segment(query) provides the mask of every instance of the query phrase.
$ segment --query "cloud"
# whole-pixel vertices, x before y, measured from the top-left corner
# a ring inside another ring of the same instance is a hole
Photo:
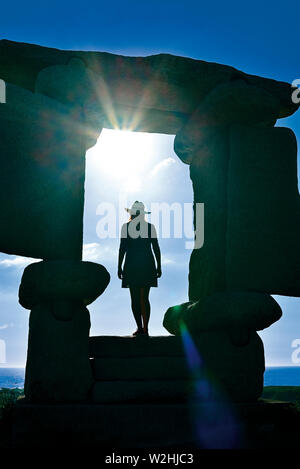
[[[100,262],[98,263],[106,262],[110,262],[112,261],[117,262],[118,251],[111,246],[103,246],[98,243],[89,243],[83,245],[83,261]],[[188,262],[181,263],[179,259],[175,259],[169,255],[161,255],[161,264],[165,266],[168,265],[168,266],[172,265],[177,268],[180,268],[182,264],[185,269]]]
[[[0,266],[7,268],[13,267],[18,268],[23,268],[29,264],[40,261],[40,259],[36,259],[27,257],[17,256],[13,257],[11,256],[7,256],[7,257],[1,260],[0,262]]]
[[[151,172],[150,173],[151,176],[155,176],[157,173],[166,168],[172,164],[173,164],[177,161],[174,158],[170,157],[163,159],[162,161],[155,165]]]
[[[83,260],[86,261],[97,261],[99,258],[100,253],[99,250],[100,247],[98,243],[90,243],[88,244],[84,244],[83,247]]]
[[[163,265],[175,264],[175,261],[172,259],[162,255],[161,262],[162,266]]]
[[[110,261],[114,259],[117,259],[117,250],[113,248],[110,246],[102,246],[98,243],[88,243],[83,245],[83,260],[86,261],[97,262]]]

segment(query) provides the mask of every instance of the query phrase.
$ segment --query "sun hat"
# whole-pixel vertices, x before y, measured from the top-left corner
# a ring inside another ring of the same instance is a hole
[[[131,214],[135,215],[138,210],[139,212],[140,213],[145,214],[149,214],[152,212],[146,211],[145,212],[145,207],[143,203],[139,201],[135,201],[132,205],[131,208],[125,208],[126,211]]]

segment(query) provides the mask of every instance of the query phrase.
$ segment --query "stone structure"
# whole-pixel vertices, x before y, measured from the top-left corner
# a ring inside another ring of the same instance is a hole
[[[209,330],[197,335],[194,340],[197,356],[194,350],[187,350],[180,337],[168,336],[157,336],[144,340],[143,336],[136,340],[130,337],[92,337],[90,352],[92,360],[95,382],[91,394],[94,402],[101,404],[122,403],[155,403],[196,402],[209,403],[229,399],[234,402],[245,402],[254,401],[261,395],[263,387],[264,357],[262,341],[255,332],[251,331],[246,344],[241,347],[234,344],[224,328],[217,330]]]
[[[22,306],[31,310],[29,324],[29,340],[27,356],[25,387],[26,397],[35,402],[40,401],[77,401],[85,399],[93,383],[93,378],[89,360],[89,338],[90,322],[89,313],[86,306],[92,302],[104,291],[110,280],[109,272],[102,266],[94,263],[70,260],[44,261],[29,265],[24,271],[19,291],[19,300]]]
[[[257,357],[249,374],[254,387],[250,397],[243,387],[233,399],[257,398],[261,390],[263,370],[263,351],[255,332],[277,320],[282,313],[269,294],[300,296],[300,262],[298,244],[300,233],[300,216],[296,169],[296,140],[291,130],[273,126],[278,119],[292,114],[298,107],[291,99],[293,88],[288,84],[246,74],[231,67],[163,54],[144,58],[126,57],[96,52],[64,51],[2,40],[0,44],[0,78],[6,81],[6,104],[0,104],[1,214],[0,251],[39,258],[42,262],[25,270],[20,289],[20,303],[31,310],[26,383],[26,395],[33,400],[84,400],[93,384],[87,349],[89,317],[86,305],[103,292],[110,278],[104,268],[81,262],[83,221],[85,153],[95,142],[103,127],[175,134],[175,150],[180,159],[189,165],[195,201],[205,203],[205,240],[203,248],[193,250],[190,262],[189,285],[189,303],[167,310],[164,324],[172,334],[180,334],[182,321],[186,322],[204,357],[209,357],[209,338],[216,333],[235,361],[215,370],[215,374],[226,375],[231,389],[241,363],[239,357]],[[94,278],[99,279],[98,286],[88,284]]]

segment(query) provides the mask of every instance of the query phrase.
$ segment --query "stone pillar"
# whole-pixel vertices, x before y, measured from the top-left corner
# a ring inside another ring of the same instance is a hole
[[[31,402],[48,402],[81,401],[86,399],[93,383],[91,368],[89,358],[89,341],[90,319],[88,310],[86,306],[95,300],[105,289],[109,282],[110,276],[106,269],[101,265],[89,262],[61,260],[63,261],[43,261],[29,265],[24,271],[19,291],[19,300],[21,305],[31,310],[29,324],[29,335],[25,382],[25,395]]]
[[[183,333],[183,323],[192,337],[198,350],[200,361],[199,373],[205,371],[207,375],[211,377],[210,385],[221,390],[220,396],[227,396],[232,400],[241,402],[257,400],[263,391],[263,377],[265,369],[264,350],[263,344],[256,331],[264,329],[279,319],[282,315],[281,308],[271,296],[265,293],[247,292],[223,292],[214,294],[195,302],[188,302],[171,307],[166,311],[163,322],[164,326],[170,333],[179,336]]]
[[[263,90],[249,85],[243,80],[236,80],[215,88],[201,104],[175,138],[174,148],[179,157],[189,165],[194,192],[194,202],[204,203],[204,246],[200,249],[195,249],[191,255],[189,277],[189,300],[195,301],[217,292],[229,290],[252,290],[284,295],[300,296],[300,257],[297,242],[300,236],[300,200],[297,185],[297,153],[296,140],[291,130],[273,127],[279,114],[279,100]]]
[[[86,306],[100,295],[109,281],[109,275],[105,268],[96,264],[81,262],[82,248],[85,163],[86,148],[94,144],[101,130],[101,112],[95,96],[91,92],[93,78],[76,58],[67,65],[41,72],[37,79],[35,93],[7,83],[7,103],[0,108],[0,147],[2,171],[0,177],[0,195],[2,223],[0,234],[0,247],[2,252],[45,260],[25,268],[20,288],[20,303],[30,310],[29,338],[25,386],[26,397],[33,401],[73,401],[85,399],[92,383],[92,378],[88,356],[89,316]],[[97,116],[91,102],[96,102]]]
[[[226,333],[232,345],[232,358],[224,361],[221,376],[227,376],[227,387],[240,380],[236,398],[241,399],[258,398],[263,387],[264,356],[263,348],[253,338],[257,331],[269,326],[281,317],[280,307],[270,295],[275,294],[300,296],[300,259],[297,245],[300,237],[300,202],[297,183],[296,158],[296,143],[293,133],[288,129],[273,127],[279,114],[280,105],[278,99],[265,91],[249,84],[244,80],[235,80],[217,87],[207,96],[175,138],[174,149],[178,156],[190,166],[190,176],[193,184],[194,203],[204,203],[204,244],[202,248],[192,250],[189,269],[189,302],[169,308],[164,316],[164,326],[172,334],[181,335],[184,322],[194,338],[204,344],[208,333],[221,330]],[[207,366],[210,347],[208,342],[201,352]],[[257,383],[252,394],[247,391],[253,383]],[[248,346],[246,355],[240,353]],[[234,376],[239,369],[240,377]],[[222,342],[217,347],[222,351]],[[250,357],[256,357],[254,363]],[[253,365],[247,367],[247,361]]]

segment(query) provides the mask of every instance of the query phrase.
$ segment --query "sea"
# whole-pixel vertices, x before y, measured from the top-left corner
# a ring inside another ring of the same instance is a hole
[[[298,366],[291,366],[283,367],[285,366],[275,367],[267,367],[264,376],[264,386],[300,386],[300,365]],[[22,389],[24,386],[25,368],[0,368],[0,388],[7,388],[11,389],[16,388]]]

